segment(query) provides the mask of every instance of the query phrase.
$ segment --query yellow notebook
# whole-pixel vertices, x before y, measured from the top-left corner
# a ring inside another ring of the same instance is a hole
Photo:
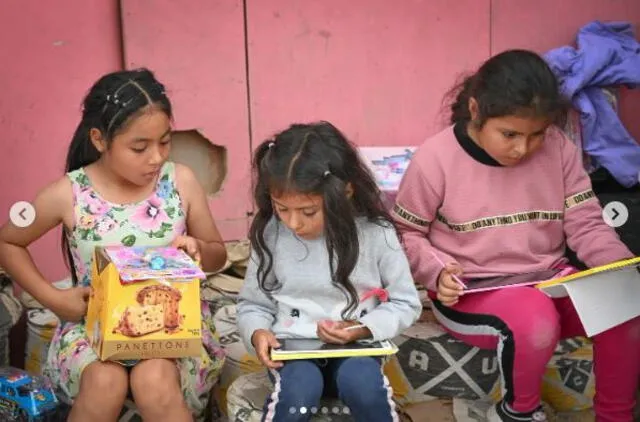
[[[395,354],[398,350],[397,346],[389,340],[369,342],[356,342],[345,345],[328,344],[316,339],[279,339],[281,346],[279,349],[272,349],[270,356],[273,361],[279,361],[309,359],[338,358],[364,356],[383,356]]]
[[[540,289],[545,290],[549,288],[566,282],[583,278],[601,273],[626,269],[628,268],[640,266],[640,257],[637,257],[619,261],[605,265],[596,267],[565,276],[560,277],[536,284],[536,287]]]

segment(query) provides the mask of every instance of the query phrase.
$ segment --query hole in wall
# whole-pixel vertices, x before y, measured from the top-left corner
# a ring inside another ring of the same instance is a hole
[[[193,129],[192,130],[174,131],[172,135],[172,145],[169,157],[170,160],[190,167],[208,195],[216,195],[220,190],[226,177],[227,171],[227,151],[226,147],[214,144],[197,130]]]

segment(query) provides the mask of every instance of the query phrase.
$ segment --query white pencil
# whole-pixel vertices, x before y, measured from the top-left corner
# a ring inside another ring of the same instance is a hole
[[[363,324],[358,324],[360,325],[356,325],[350,326],[344,329],[347,331],[353,330],[361,328],[363,328],[367,327]]]
[[[453,279],[464,289],[468,288],[467,287],[465,283],[457,276],[454,274],[450,274]],[[435,252],[431,251],[431,253],[436,261],[440,264],[443,269],[446,269],[446,264],[439,258]]]

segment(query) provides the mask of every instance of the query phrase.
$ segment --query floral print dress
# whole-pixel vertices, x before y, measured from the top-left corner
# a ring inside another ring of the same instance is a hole
[[[167,246],[176,237],[186,233],[186,220],[180,197],[175,185],[174,164],[168,161],[163,167],[155,190],[147,200],[132,204],[116,204],[106,201],[93,188],[83,168],[67,174],[72,184],[74,199],[74,220],[75,226],[68,239],[79,284],[86,286],[90,285],[92,254],[95,246]],[[52,339],[44,372],[70,401],[79,393],[80,380],[83,368],[99,359],[89,344],[84,323],[63,322],[57,329]],[[224,353],[219,344],[209,307],[203,303],[202,309],[203,325],[203,349],[199,358],[188,357],[176,360],[180,375],[182,391],[187,404],[197,419],[201,419],[224,361]]]

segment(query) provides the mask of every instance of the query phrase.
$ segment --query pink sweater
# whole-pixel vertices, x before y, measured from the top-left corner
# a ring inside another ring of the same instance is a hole
[[[524,162],[510,168],[483,163],[474,152],[486,155],[476,144],[470,146],[456,138],[453,127],[449,127],[425,142],[416,152],[401,183],[393,213],[401,231],[415,280],[434,290],[441,267],[431,255],[432,250],[446,263],[456,261],[462,266],[465,277],[480,277],[548,269],[566,262],[565,245],[576,252],[580,260],[590,267],[601,265],[633,256],[614,231],[603,221],[601,207],[591,188],[590,180],[582,166],[579,151],[556,127],[550,127],[540,150]]]

